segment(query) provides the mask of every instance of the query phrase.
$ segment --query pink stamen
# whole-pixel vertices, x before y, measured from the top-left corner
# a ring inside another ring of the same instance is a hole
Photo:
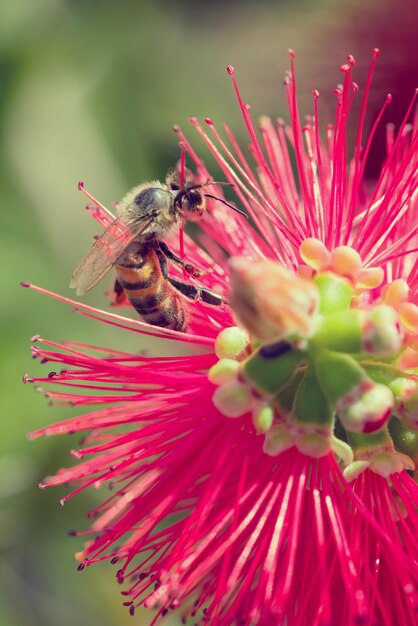
[[[65,297],[30,283],[21,283],[22,286],[30,288],[35,291],[76,307],[75,311],[87,316],[126,330],[130,330],[157,337],[182,341],[189,343],[199,343],[208,345],[212,345],[213,340],[208,337],[194,335],[169,329],[154,326],[138,320],[134,320],[92,307]],[[119,319],[121,323],[116,323]]]
[[[115,217],[107,208],[94,197],[85,189],[83,181],[78,181],[78,188],[88,199],[92,201],[97,208],[97,213],[90,210],[89,211],[96,220],[100,223],[106,228],[110,223],[114,221]],[[89,209],[89,204],[87,208]]]

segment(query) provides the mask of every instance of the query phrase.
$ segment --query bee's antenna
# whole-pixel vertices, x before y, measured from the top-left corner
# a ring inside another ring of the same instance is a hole
[[[222,203],[223,204],[232,209],[241,215],[248,219],[248,217],[246,213],[235,206],[222,199],[211,194],[203,194],[205,197],[210,198]]]
[[[235,186],[234,183],[223,181],[209,181],[206,183],[202,184],[203,188],[205,186],[213,185],[228,186],[233,187]]]
[[[192,190],[199,189],[212,185],[228,186],[233,187],[235,186],[234,183],[227,182],[221,181],[207,181],[207,182],[194,185],[190,186],[186,185],[183,189],[188,192],[188,191]]]

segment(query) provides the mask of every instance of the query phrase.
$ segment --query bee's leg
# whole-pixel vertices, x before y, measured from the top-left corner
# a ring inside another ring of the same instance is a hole
[[[155,250],[163,276],[167,280],[169,276],[168,273],[168,266],[166,257],[162,251],[161,252],[160,248],[156,248]]]
[[[194,301],[199,300],[207,304],[214,306],[219,306],[227,303],[221,295],[210,289],[195,286],[167,276],[167,280],[183,295],[189,299]]]
[[[156,252],[164,278],[178,291],[187,298],[194,301],[199,300],[213,306],[220,306],[228,303],[221,295],[212,290],[201,287],[197,287],[188,283],[170,277],[168,272],[166,255],[160,250],[156,250]]]
[[[210,273],[210,269],[209,271],[202,270],[198,268],[184,260],[180,258],[171,251],[165,243],[160,241],[159,244],[159,248],[163,255],[171,261],[181,267],[185,269],[188,274],[194,277],[199,277]]]

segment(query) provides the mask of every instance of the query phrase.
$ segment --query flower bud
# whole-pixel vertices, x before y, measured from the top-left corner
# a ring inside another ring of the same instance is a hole
[[[351,482],[360,476],[370,465],[369,461],[363,460],[358,460],[351,463],[344,469],[343,474],[347,482]]]
[[[407,426],[412,429],[418,429],[418,387],[415,381],[401,377],[393,381],[390,387],[395,396],[395,414],[404,421]]]
[[[256,405],[253,409],[252,414],[252,421],[257,433],[265,433],[271,428],[274,418],[274,412],[273,408],[269,405],[260,403]]]
[[[215,341],[215,352],[219,359],[236,359],[243,354],[249,343],[249,338],[246,331],[237,326],[236,326],[226,328],[219,333]]]
[[[218,387],[215,391],[212,397],[213,404],[221,413],[227,417],[234,418],[242,416],[250,410],[253,400],[251,392],[249,388],[243,384],[235,380],[232,380]]]
[[[353,480],[359,476],[365,469],[369,469],[379,475],[385,478],[404,469],[413,470],[414,464],[411,458],[405,454],[396,450],[389,430],[386,427],[377,432],[369,434],[365,434],[349,432],[347,434],[348,440],[353,448],[355,460],[344,470],[344,477],[349,481]]]
[[[318,292],[312,281],[303,279],[276,262],[264,260],[254,262],[241,258],[233,258],[230,262],[231,277],[232,281],[230,299],[232,307],[237,317],[252,335],[264,342],[269,342],[292,335],[306,337],[311,335],[316,325],[316,314],[319,302]]]
[[[277,456],[294,445],[293,437],[287,428],[285,424],[278,424],[271,427],[267,434],[266,434],[263,446],[263,451],[268,455],[273,457]]]
[[[336,405],[336,412],[346,430],[361,433],[371,433],[382,428],[391,415],[394,404],[394,398],[390,389],[384,385],[376,383],[367,378],[362,384],[350,391],[350,393],[340,399]]]
[[[362,351],[368,353],[377,354],[383,356],[396,354],[402,346],[403,336],[397,312],[392,307],[385,305],[381,305],[375,307],[369,311],[363,327]]]
[[[384,478],[388,478],[391,474],[400,472],[405,469],[412,471],[415,469],[415,465],[406,455],[396,452],[383,452],[374,456],[370,464],[370,469]]]
[[[351,353],[363,353],[384,356],[396,354],[400,350],[403,340],[403,333],[400,326],[398,315],[392,307],[382,305],[369,310],[360,310],[352,309],[335,312],[324,317],[315,335],[315,340],[324,347],[335,351]]]
[[[208,372],[208,377],[209,381],[216,385],[221,385],[235,378],[240,365],[238,361],[228,358],[223,358],[210,368]]]
[[[329,432],[327,435],[313,432],[306,432],[295,437],[295,445],[300,452],[312,458],[320,458],[327,455],[331,448],[331,436]]]

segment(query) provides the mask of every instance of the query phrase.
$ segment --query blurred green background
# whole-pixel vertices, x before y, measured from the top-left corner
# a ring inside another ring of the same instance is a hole
[[[69,451],[78,441],[69,437],[27,442],[25,433],[72,413],[52,406],[30,386],[22,387],[21,374],[37,372],[37,365],[30,360],[29,337],[38,333],[53,340],[70,339],[115,346],[132,344],[131,338],[70,313],[67,306],[17,286],[26,279],[67,296],[70,273],[90,245],[95,226],[83,210],[85,202],[76,185],[79,179],[108,206],[139,181],[162,177],[180,154],[170,125],[180,123],[188,130],[187,117],[196,115],[228,120],[239,137],[244,135],[234,96],[224,68],[229,62],[236,66],[244,98],[252,103],[254,114],[286,115],[281,80],[288,63],[287,47],[297,50],[298,83],[302,113],[311,111],[311,89],[320,88],[322,122],[332,118],[334,103],[332,89],[340,79],[338,68],[350,52],[359,62],[354,78],[362,86],[373,46],[382,48],[369,111],[369,125],[389,89],[395,97],[389,117],[398,121],[418,82],[417,1],[294,0],[225,1],[171,0],[2,0],[0,11],[0,148],[2,341],[1,359],[0,518],[0,626],[110,626],[148,622],[148,616],[127,617],[110,566],[96,566],[78,574],[72,556],[79,548],[81,540],[67,537],[68,529],[86,527],[85,513],[98,493],[83,495],[59,507],[60,489],[39,491],[36,485],[42,477],[71,462]],[[382,133],[377,137],[368,172],[371,177],[382,158]],[[107,305],[99,287],[87,300],[101,306]]]

